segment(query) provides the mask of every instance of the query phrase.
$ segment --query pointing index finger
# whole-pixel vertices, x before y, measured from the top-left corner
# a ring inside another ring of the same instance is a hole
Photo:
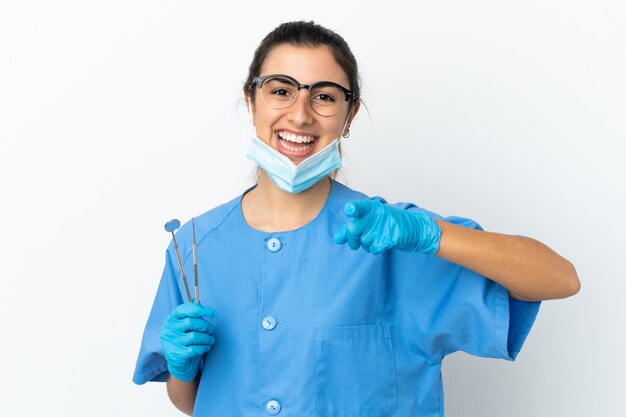
[[[369,200],[355,200],[345,204],[344,211],[347,216],[354,218],[358,218],[363,216],[369,213],[371,206],[372,202]]]

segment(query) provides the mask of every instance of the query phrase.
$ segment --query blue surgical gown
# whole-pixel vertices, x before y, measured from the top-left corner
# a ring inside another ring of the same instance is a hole
[[[366,417],[440,417],[443,413],[442,361],[445,356],[459,350],[478,356],[514,360],[534,322],[540,303],[511,299],[506,288],[470,270],[435,256],[390,250],[377,255],[333,243],[333,235],[348,220],[342,209],[347,201],[370,198],[333,180],[328,201],[315,219],[296,230],[268,233],[251,228],[244,220],[241,208],[242,196],[195,218],[199,269],[200,298],[203,304],[217,309],[219,315],[212,320],[216,342],[205,357],[193,416]],[[164,270],[146,326],[133,379],[136,384],[167,380],[168,373],[159,336],[161,324],[173,308],[187,300],[174,250],[171,244],[167,251]],[[187,222],[176,235],[188,277],[193,277],[191,227]],[[395,207],[415,211],[424,211],[436,218],[469,228],[481,229],[473,220],[457,217],[445,218],[409,203],[397,203]]]

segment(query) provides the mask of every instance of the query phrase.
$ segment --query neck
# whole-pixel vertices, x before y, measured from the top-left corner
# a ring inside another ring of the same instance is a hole
[[[259,230],[270,232],[293,230],[303,226],[313,220],[323,208],[329,195],[331,185],[329,177],[325,177],[309,188],[297,194],[290,194],[276,186],[262,169],[260,169],[258,185],[244,196],[242,203],[242,209],[246,222],[252,227]]]

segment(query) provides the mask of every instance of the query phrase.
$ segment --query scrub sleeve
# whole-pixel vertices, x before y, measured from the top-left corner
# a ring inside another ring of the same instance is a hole
[[[517,357],[538,313],[541,302],[529,302],[512,298],[505,287],[477,273],[438,257],[397,251],[388,251],[388,266],[391,270],[392,281],[406,287],[396,289],[400,300],[410,294],[423,294],[418,301],[399,301],[398,304],[407,306],[407,327],[416,330],[416,341],[423,351],[435,360],[459,350],[475,356],[513,360]],[[408,210],[425,212],[435,218],[457,225],[478,230],[483,230],[479,224],[470,219],[453,216],[445,218],[409,203],[396,203],[395,207]]]

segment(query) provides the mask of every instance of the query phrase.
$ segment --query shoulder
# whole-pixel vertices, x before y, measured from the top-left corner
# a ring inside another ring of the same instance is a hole
[[[197,234],[200,232],[202,236],[217,228],[240,207],[242,195],[240,195],[223,204],[211,209],[200,215],[194,218],[196,231],[197,240],[201,237]],[[190,221],[185,225],[190,225]]]
[[[229,217],[233,215],[240,206],[242,194],[225,203],[215,207],[185,222],[175,234],[176,242],[184,259],[192,251],[193,233],[195,228],[196,241],[198,244],[223,224]],[[168,247],[168,252],[174,254],[174,242],[173,239]]]

